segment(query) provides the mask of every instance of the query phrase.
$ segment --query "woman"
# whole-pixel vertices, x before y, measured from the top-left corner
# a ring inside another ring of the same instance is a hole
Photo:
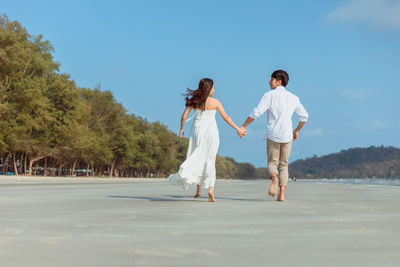
[[[214,193],[214,186],[216,178],[215,162],[219,144],[219,135],[215,117],[216,111],[218,111],[222,118],[242,136],[246,132],[237,126],[225,112],[221,103],[216,99],[212,97],[214,90],[214,84],[211,79],[205,78],[200,80],[198,90],[193,90],[187,89],[186,99],[186,107],[181,119],[180,138],[183,138],[184,134],[183,128],[189,113],[192,109],[196,112],[191,119],[194,117],[194,120],[192,124],[186,160],[182,163],[178,172],[169,176],[168,181],[172,184],[183,186],[186,191],[190,185],[197,184],[197,190],[195,198],[200,198],[201,185],[205,188],[209,188],[208,196],[210,202],[215,202]]]

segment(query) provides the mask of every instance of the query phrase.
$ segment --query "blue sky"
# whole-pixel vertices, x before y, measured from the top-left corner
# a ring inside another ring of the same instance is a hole
[[[195,89],[201,77],[211,77],[215,83],[215,97],[219,99],[227,112],[237,124],[241,125],[267,90],[270,75],[274,69],[285,69],[291,75],[287,89],[299,96],[310,116],[292,150],[291,160],[328,154],[352,147],[365,147],[373,145],[389,145],[400,147],[400,126],[399,113],[400,86],[398,82],[400,69],[400,1],[382,0],[298,1],[88,1],[15,1],[2,0],[0,12],[8,15],[10,19],[19,21],[32,35],[42,34],[55,48],[54,58],[61,63],[61,71],[69,73],[79,86],[93,88],[100,82],[102,89],[112,91],[114,95],[131,113],[166,124],[170,130],[178,132],[181,115],[184,109],[184,100],[181,95],[187,87]],[[241,162],[250,162],[259,167],[266,165],[266,150],[263,138],[266,126],[265,114],[248,127],[248,135],[240,140],[234,130],[217,117],[221,141],[219,155],[232,157]],[[294,125],[299,121],[294,114]],[[185,128],[187,134],[189,130],[188,124]]]

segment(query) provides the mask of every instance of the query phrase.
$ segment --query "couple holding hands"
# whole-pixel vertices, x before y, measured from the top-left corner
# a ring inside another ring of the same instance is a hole
[[[197,185],[196,198],[200,197],[201,186],[209,189],[208,196],[210,202],[215,202],[214,191],[216,176],[215,163],[219,145],[219,135],[215,115],[217,111],[225,121],[236,130],[240,138],[246,135],[246,127],[267,111],[267,130],[266,137],[267,141],[268,175],[272,181],[267,193],[272,197],[276,195],[279,184],[278,201],[285,201],[285,191],[288,180],[288,163],[292,142],[298,138],[298,133],[308,119],[308,114],[297,96],[286,90],[286,86],[289,80],[289,76],[286,71],[278,70],[272,73],[269,83],[271,90],[264,94],[258,105],[254,109],[242,126],[238,127],[226,113],[220,101],[212,97],[215,90],[213,80],[206,78],[200,80],[198,90],[188,90],[186,97],[186,107],[181,119],[180,137],[183,138],[184,134],[183,127],[185,122],[194,119],[191,128],[186,160],[181,165],[178,172],[169,176],[168,180],[171,184],[180,185],[187,189],[191,185]],[[297,128],[293,130],[291,117],[294,112],[299,116],[300,120]],[[186,119],[193,108],[194,114],[192,118],[188,120]]]

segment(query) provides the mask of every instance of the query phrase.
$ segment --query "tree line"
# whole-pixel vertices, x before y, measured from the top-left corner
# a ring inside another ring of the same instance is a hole
[[[289,165],[289,170],[293,176],[301,178],[370,178],[374,177],[381,178],[400,178],[400,149],[391,146],[387,147],[382,146],[378,147],[373,146],[366,148],[353,148],[335,153],[319,157],[315,156],[304,160],[297,160]]]
[[[182,139],[159,122],[149,122],[144,118],[127,113],[126,109],[116,101],[111,92],[100,90],[99,86],[93,89],[78,87],[68,74],[59,72],[60,65],[53,58],[53,48],[49,41],[43,39],[43,35],[33,36],[17,21],[11,21],[5,14],[0,19],[0,169],[2,173],[11,172],[17,174],[63,176],[75,175],[77,171],[84,171],[84,175],[131,177],[165,177],[177,170],[186,157],[188,139]],[[218,156],[216,164],[218,178],[244,178],[265,177],[264,170],[255,168],[252,164],[235,162],[232,158]]]

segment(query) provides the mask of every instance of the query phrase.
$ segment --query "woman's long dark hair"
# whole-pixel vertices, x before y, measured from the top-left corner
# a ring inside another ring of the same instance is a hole
[[[182,95],[186,96],[185,97],[186,105],[187,108],[189,106],[195,109],[198,109],[205,110],[205,104],[208,97],[212,88],[214,83],[212,79],[206,78],[204,78],[200,80],[199,85],[197,90],[192,90],[188,88],[187,89],[187,93]]]

